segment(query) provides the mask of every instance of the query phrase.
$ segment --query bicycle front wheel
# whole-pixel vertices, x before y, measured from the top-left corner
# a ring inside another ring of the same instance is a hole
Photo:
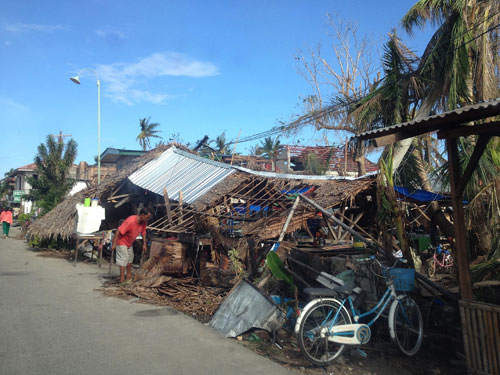
[[[393,330],[394,338],[400,349],[403,353],[409,356],[412,356],[418,352],[422,343],[423,335],[423,321],[421,313],[416,303],[410,297],[406,297],[399,300],[396,300],[395,307],[391,309],[389,318],[390,320],[390,326]]]
[[[319,300],[311,308],[306,311],[300,325],[298,341],[300,349],[304,356],[312,363],[319,366],[325,366],[331,363],[339,357],[344,349],[345,345],[332,342],[328,340],[330,328],[335,325],[351,324],[351,317],[343,307],[337,302],[333,300]],[[336,322],[333,321],[337,314]]]

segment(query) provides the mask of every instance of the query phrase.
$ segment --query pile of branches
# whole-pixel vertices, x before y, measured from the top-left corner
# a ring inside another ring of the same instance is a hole
[[[227,289],[216,288],[203,286],[197,283],[197,281],[191,278],[175,278],[168,276],[160,276],[152,282],[148,282],[138,281],[123,285],[118,285],[110,283],[100,290],[107,296],[111,296],[125,298],[136,297],[148,303],[159,306],[169,306],[194,317],[198,320],[204,323],[209,321],[222,302],[227,293]]]

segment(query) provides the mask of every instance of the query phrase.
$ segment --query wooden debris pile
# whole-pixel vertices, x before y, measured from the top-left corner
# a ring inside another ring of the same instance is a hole
[[[127,297],[134,296],[155,305],[164,306],[169,306],[190,315],[203,322],[208,322],[219,306],[227,293],[228,289],[212,287],[200,284],[198,280],[190,277],[177,278],[168,275],[184,275],[189,260],[186,256],[187,246],[177,241],[166,240],[162,242],[157,241],[153,247],[150,259],[135,273],[132,283],[118,286],[115,282],[107,283],[102,291],[106,296]]]
[[[123,298],[136,297],[154,305],[161,306],[170,306],[180,311],[190,315],[202,322],[208,322],[220,305],[227,293],[226,289],[208,287],[200,285],[193,278],[174,278],[166,276],[160,276],[156,280],[147,282],[143,280],[134,282],[128,285],[120,286],[111,283],[100,290],[107,296],[121,297]]]

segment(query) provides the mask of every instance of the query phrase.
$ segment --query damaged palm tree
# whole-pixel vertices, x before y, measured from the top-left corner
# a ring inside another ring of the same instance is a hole
[[[392,237],[392,228],[396,228],[396,236],[399,242],[401,251],[413,268],[413,258],[409,248],[408,241],[404,227],[403,215],[396,198],[394,189],[393,170],[393,161],[392,146],[388,149],[386,161],[383,159],[380,160],[380,169],[381,173],[377,179],[378,184],[377,195],[379,211],[378,216],[379,225],[383,234],[383,241],[384,248],[389,249],[393,248]],[[386,252],[386,256],[392,257],[391,252]]]

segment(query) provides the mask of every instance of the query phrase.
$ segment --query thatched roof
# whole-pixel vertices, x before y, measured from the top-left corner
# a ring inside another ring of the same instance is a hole
[[[107,177],[101,181],[100,185],[94,184],[88,188],[81,191],[59,203],[55,208],[31,224],[28,231],[28,236],[32,237],[36,236],[40,238],[49,238],[61,237],[64,239],[69,239],[75,231],[75,220],[77,213],[76,207],[77,203],[83,203],[84,198],[96,198],[101,201],[112,193],[116,186],[134,172],[169,148],[171,145],[161,145],[142,156],[130,165],[122,169],[115,174]]]
[[[285,178],[278,174],[271,174],[257,175],[250,171],[244,171],[240,167],[198,198],[193,204],[193,208],[199,212],[208,210],[216,204],[221,205],[223,198],[234,197],[244,197],[248,190],[247,180],[252,185],[264,183],[265,190],[269,187],[273,201],[285,199],[280,191],[307,186],[315,187],[311,197],[319,204],[324,207],[332,207],[354,198],[359,193],[373,187],[374,179],[369,177],[360,179],[350,180],[337,179],[333,180],[308,178],[304,180],[299,175],[292,178]],[[74,233],[77,213],[76,204],[82,203],[85,197],[100,199],[101,204],[116,193],[119,187],[123,185],[133,173],[139,170],[147,170],[151,164],[145,167],[147,163],[157,158],[172,145],[158,147],[139,158],[136,162],[103,180],[100,185],[94,185],[66,199],[48,213],[33,223],[29,228],[28,235],[43,238],[61,237],[68,240]],[[263,220],[259,220],[251,225],[252,229],[248,228],[247,234],[257,229],[256,225],[271,225]],[[273,216],[273,223],[278,226],[281,221],[285,220],[286,216]],[[177,149],[191,153],[191,151],[181,146],[175,145]],[[291,202],[280,203],[282,208],[286,208]],[[249,188],[251,195],[255,193],[255,189]],[[257,198],[248,196],[247,201]],[[257,197],[258,203],[263,200]],[[182,227],[177,229],[182,231]]]

